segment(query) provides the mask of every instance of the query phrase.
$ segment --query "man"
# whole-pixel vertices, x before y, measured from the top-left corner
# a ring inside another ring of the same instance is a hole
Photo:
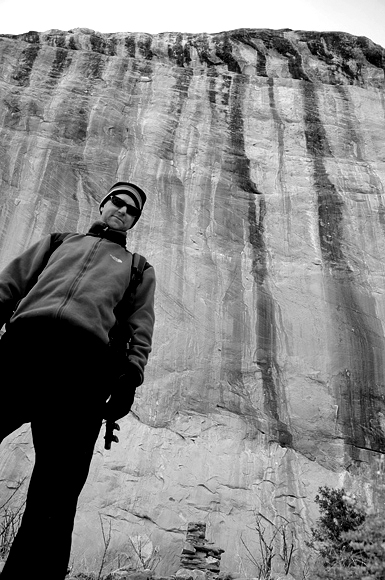
[[[114,421],[126,415],[130,411],[136,388],[143,382],[143,373],[151,348],[154,319],[155,276],[153,267],[146,263],[142,279],[136,290],[132,305],[127,309],[125,292],[130,282],[132,255],[126,248],[126,232],[132,228],[140,217],[147,197],[142,189],[133,183],[119,182],[112,187],[100,203],[101,221],[94,224],[87,234],[69,234],[53,252],[51,236],[47,236],[10,263],[0,275],[0,327],[6,322],[6,331],[0,342],[1,380],[0,441],[25,422],[30,422],[36,459],[29,487],[24,515],[1,576],[1,580],[17,580],[35,573],[42,579],[63,580],[66,574],[71,545],[71,538],[78,497],[86,481],[95,443],[99,433],[103,418]],[[111,338],[118,325],[128,349],[123,357],[112,346]]]

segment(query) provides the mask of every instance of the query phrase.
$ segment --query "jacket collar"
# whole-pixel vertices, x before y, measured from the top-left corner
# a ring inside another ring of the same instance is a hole
[[[126,233],[109,228],[107,224],[101,221],[96,221],[91,227],[87,233],[87,235],[104,238],[112,242],[120,245],[125,248],[127,240],[126,237]]]

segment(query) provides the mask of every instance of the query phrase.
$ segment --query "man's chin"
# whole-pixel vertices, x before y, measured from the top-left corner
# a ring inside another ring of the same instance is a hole
[[[107,224],[110,228],[118,231],[122,231],[124,232],[127,230],[126,229],[123,223],[120,219],[113,216],[108,219]]]

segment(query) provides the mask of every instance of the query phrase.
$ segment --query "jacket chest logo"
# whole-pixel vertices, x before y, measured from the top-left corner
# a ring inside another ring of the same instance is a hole
[[[111,258],[117,262],[119,263],[123,263],[121,259],[117,258],[118,257],[111,255],[113,254],[110,254]]]

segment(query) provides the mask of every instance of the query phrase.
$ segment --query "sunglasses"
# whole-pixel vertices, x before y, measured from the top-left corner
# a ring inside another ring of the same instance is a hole
[[[119,197],[114,195],[109,198],[113,204],[114,205],[118,208],[126,207],[126,211],[129,215],[134,217],[138,217],[141,215],[141,211],[135,206],[128,204],[126,201]]]

